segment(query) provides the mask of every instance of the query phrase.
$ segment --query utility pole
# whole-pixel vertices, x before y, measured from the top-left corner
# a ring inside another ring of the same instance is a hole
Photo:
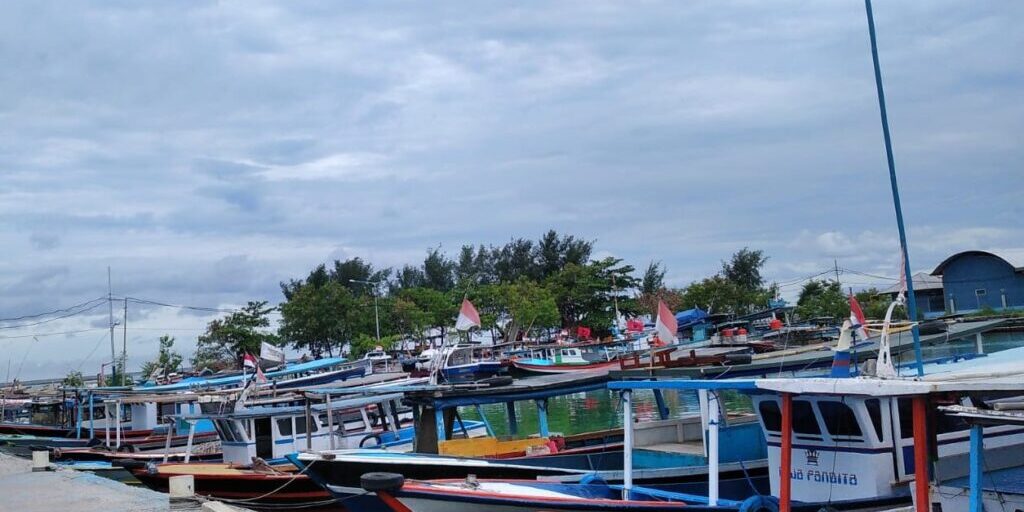
[[[126,372],[127,360],[126,350],[127,338],[127,325],[128,303],[127,296],[124,299],[124,308],[123,331],[122,366],[122,385],[124,385]]]
[[[840,273],[837,261],[837,259],[834,259],[834,270],[836,278],[836,283],[839,284],[840,280]]]
[[[108,265],[108,302],[109,324],[110,335],[111,353],[111,358],[110,360],[112,364],[116,361],[116,351],[114,337],[114,327],[112,303],[112,290],[111,269]],[[116,365],[115,367],[114,366],[116,372]]]

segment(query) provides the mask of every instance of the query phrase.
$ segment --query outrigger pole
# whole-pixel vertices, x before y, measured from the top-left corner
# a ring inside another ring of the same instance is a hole
[[[917,371],[919,377],[924,375],[919,329],[916,323],[917,318],[916,301],[913,285],[904,224],[896,174],[882,80],[877,48],[876,35],[871,4],[871,0],[865,0],[875,79],[889,173],[899,235],[903,266],[902,271],[905,277],[908,298],[907,303],[908,316],[911,323],[911,327]]]

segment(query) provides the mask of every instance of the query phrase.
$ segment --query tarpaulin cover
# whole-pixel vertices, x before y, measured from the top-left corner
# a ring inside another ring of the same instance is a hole
[[[706,312],[698,308],[695,308],[678,312],[675,314],[678,326],[679,329],[703,322],[708,316]]]

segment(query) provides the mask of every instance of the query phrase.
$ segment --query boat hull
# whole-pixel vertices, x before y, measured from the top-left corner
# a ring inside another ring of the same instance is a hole
[[[248,504],[294,504],[316,502],[330,499],[330,494],[319,485],[305,475],[296,475],[295,468],[276,467],[281,473],[269,473],[237,468],[225,463],[170,463],[157,465],[151,470],[143,466],[131,468],[131,473],[148,488],[161,492],[168,492],[170,478],[174,476],[189,475],[193,476],[196,494],[216,499],[241,499],[252,500]]]
[[[620,364],[618,360],[613,360],[587,364],[553,364],[547,365],[533,364],[516,361],[511,361],[511,368],[515,373],[523,375],[550,374],[557,374],[580,371],[586,371],[607,370],[616,367]]]

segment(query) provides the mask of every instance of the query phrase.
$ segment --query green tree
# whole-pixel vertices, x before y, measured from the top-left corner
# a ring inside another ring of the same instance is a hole
[[[442,342],[446,335],[448,326],[452,325],[458,311],[458,306],[450,295],[436,289],[424,287],[404,288],[398,293],[398,297],[411,303],[421,315],[419,319],[424,322],[428,329],[436,328],[440,331]]]
[[[424,281],[423,286],[443,292],[449,291],[453,289],[455,284],[455,279],[456,263],[449,259],[441,252],[439,248],[429,250],[423,264],[423,271]]]
[[[336,281],[329,281],[320,286],[307,285],[299,287],[288,300],[280,304],[281,320],[278,332],[281,338],[299,350],[308,350],[315,357],[320,357],[325,354],[332,355],[357,334],[356,317],[361,314],[360,303],[349,288]]]
[[[143,378],[152,378],[158,375],[165,379],[172,373],[179,371],[183,359],[181,355],[172,350],[175,339],[166,334],[159,337],[159,352],[157,358],[144,364],[141,370]]]
[[[193,367],[224,365],[233,363],[240,364],[245,353],[259,354],[262,342],[276,343],[279,339],[274,334],[265,331],[270,324],[268,316],[275,308],[267,306],[267,301],[250,301],[245,307],[222,318],[211,321],[203,335],[199,336],[196,355],[193,359]]]
[[[504,339],[510,341],[519,339],[520,335],[527,335],[533,328],[546,328],[559,325],[561,319],[554,295],[546,287],[526,278],[521,278],[514,283],[507,283],[500,285],[497,290],[497,301],[500,305],[502,314],[507,320],[499,329]]]
[[[639,281],[631,275],[635,269],[630,265],[623,264],[621,259],[609,257],[598,261],[593,261],[583,265],[569,263],[560,271],[548,279],[547,286],[553,295],[560,314],[562,326],[571,328],[583,325],[593,328],[597,335],[607,334],[615,320],[615,304],[624,316],[636,316],[639,312],[636,300],[629,292],[637,287]]]
[[[761,270],[764,264],[768,259],[761,250],[752,250],[745,247],[739,251],[733,254],[729,262],[722,262],[722,270],[721,275],[740,289],[749,292],[756,291],[764,285],[764,281],[761,275]]]
[[[839,282],[824,280],[811,280],[804,284],[797,303],[796,313],[802,318],[806,319],[816,317],[831,317],[835,319],[846,318],[849,314],[849,304],[847,296],[843,293]]]
[[[652,294],[657,292],[664,288],[664,278],[666,274],[666,270],[662,267],[660,262],[655,262],[650,262],[641,279],[640,292],[643,294]]]
[[[70,388],[79,388],[84,386],[84,379],[82,373],[79,371],[69,371],[62,381],[62,386]]]

